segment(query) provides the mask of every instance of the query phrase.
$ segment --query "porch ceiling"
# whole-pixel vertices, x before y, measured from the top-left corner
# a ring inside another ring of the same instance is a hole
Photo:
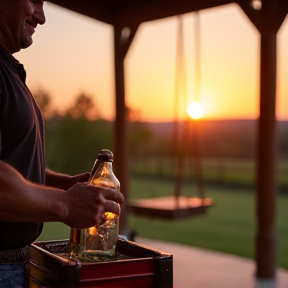
[[[143,22],[159,19],[190,12],[232,3],[237,2],[232,0],[152,0],[75,0],[49,0],[49,2],[56,4],[60,6],[98,20],[119,27],[140,25]]]

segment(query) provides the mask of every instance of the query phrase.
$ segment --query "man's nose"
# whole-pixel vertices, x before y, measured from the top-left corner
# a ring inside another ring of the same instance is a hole
[[[46,21],[45,12],[44,14],[43,3],[42,5],[38,5],[35,7],[34,16],[37,20],[40,25],[43,25]]]

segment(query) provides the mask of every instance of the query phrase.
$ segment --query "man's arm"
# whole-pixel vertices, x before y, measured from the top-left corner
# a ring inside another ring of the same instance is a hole
[[[65,174],[56,172],[49,169],[46,169],[46,185],[49,186],[61,189],[66,190],[70,188],[74,185],[79,182],[86,182],[88,181],[90,177],[90,173],[89,172],[73,176],[72,176]]]
[[[124,200],[123,195],[114,189],[106,189],[83,183],[78,183],[66,191],[32,183],[24,179],[21,174],[10,165],[0,160],[0,220],[10,222],[10,221],[19,222],[36,222],[57,221],[62,222],[72,227],[79,228],[87,228],[99,223],[101,217],[105,211],[109,211],[119,214],[120,212],[117,203],[122,204]]]

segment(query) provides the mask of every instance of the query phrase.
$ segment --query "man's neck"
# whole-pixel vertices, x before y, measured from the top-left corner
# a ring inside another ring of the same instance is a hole
[[[8,47],[5,43],[5,41],[2,41],[1,36],[1,31],[0,34],[0,44],[8,53],[12,55],[14,53],[11,53],[10,49]]]

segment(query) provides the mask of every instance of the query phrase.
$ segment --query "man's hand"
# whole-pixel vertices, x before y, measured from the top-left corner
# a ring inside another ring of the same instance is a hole
[[[118,190],[114,189],[104,188],[95,186],[88,184],[82,183],[78,183],[69,189],[64,193],[67,201],[67,211],[66,216],[63,222],[71,227],[78,228],[85,228],[93,226],[100,224],[105,212],[112,212],[120,216],[120,208],[124,201],[124,197]]]
[[[69,182],[70,186],[69,188],[73,186],[77,183],[79,182],[83,183],[88,182],[90,177],[90,173],[88,172],[84,173],[78,175],[70,176],[69,178]]]
[[[90,173],[88,172],[72,176],[65,174],[56,172],[49,169],[46,169],[46,185],[52,187],[58,188],[60,189],[67,190],[79,182],[88,182],[88,181],[90,177]]]

